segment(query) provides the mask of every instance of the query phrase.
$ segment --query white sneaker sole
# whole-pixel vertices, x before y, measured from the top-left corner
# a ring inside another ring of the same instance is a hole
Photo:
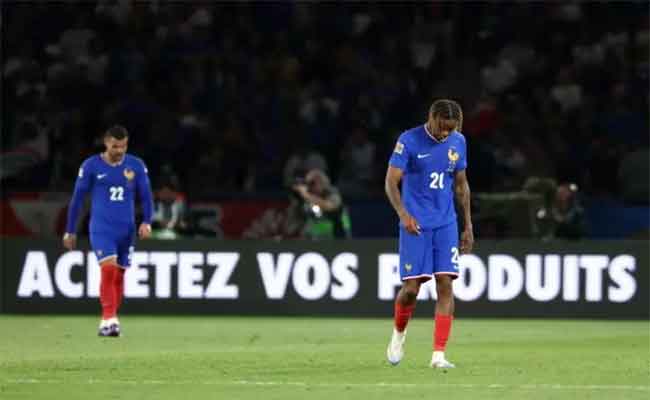
[[[403,355],[398,357],[393,355],[390,348],[390,344],[386,352],[387,359],[390,364],[394,366],[398,365],[403,357]]]
[[[451,369],[455,368],[455,365],[451,363],[447,362],[445,363],[441,362],[431,363],[430,367],[436,369]]]

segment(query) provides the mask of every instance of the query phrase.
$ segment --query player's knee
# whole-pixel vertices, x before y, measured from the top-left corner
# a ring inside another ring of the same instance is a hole
[[[402,288],[403,296],[410,302],[415,301],[419,291],[419,286],[413,285],[406,285]]]
[[[412,289],[409,289],[405,290],[404,294],[407,300],[410,302],[414,301],[417,297],[418,292],[416,290]]]
[[[442,278],[444,279],[437,279],[436,283],[436,287],[438,298],[448,298],[452,296],[453,292],[452,280],[450,279],[446,279]],[[447,278],[449,277],[444,277]]]

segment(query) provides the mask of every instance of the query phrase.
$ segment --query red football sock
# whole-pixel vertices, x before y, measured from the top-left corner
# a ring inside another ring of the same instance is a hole
[[[102,308],[102,319],[105,320],[109,319],[115,316],[115,305],[116,307],[115,291],[114,287],[115,283],[116,266],[112,264],[104,264],[101,268],[100,295],[100,301]]]
[[[409,320],[415,307],[415,304],[407,306],[402,305],[396,300],[394,308],[394,322],[395,328],[398,332],[402,332],[405,330]]]
[[[125,269],[116,266],[116,270],[114,279],[115,301],[115,314],[117,314],[122,303],[124,292],[124,279]]]
[[[434,351],[444,351],[446,346],[447,341],[449,337],[450,332],[453,319],[453,315],[444,315],[436,314],[435,317],[434,344]]]

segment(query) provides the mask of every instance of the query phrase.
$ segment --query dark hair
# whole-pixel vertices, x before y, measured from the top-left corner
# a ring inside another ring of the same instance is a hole
[[[448,99],[441,99],[434,101],[430,108],[429,113],[436,117],[447,119],[451,119],[459,121],[456,127],[456,131],[461,131],[463,122],[463,114],[461,106],[456,101]]]
[[[105,137],[112,137],[118,140],[121,140],[129,137],[129,134],[126,128],[120,125],[114,125],[105,132]]]

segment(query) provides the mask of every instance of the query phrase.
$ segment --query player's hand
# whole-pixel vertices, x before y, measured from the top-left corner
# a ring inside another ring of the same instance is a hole
[[[474,241],[473,232],[471,228],[471,226],[469,229],[465,229],[462,233],[461,235],[460,246],[460,253],[463,254],[467,254],[471,252],[473,247]]]
[[[70,250],[74,250],[76,247],[76,235],[74,234],[69,233],[65,233],[63,237],[63,245],[66,249]]]
[[[420,235],[421,231],[421,228],[419,224],[416,219],[406,212],[400,214],[400,220],[402,224],[407,231],[412,234]]]
[[[146,239],[150,237],[151,235],[152,230],[150,224],[143,223],[141,224],[140,224],[138,232],[141,239]]]
[[[294,185],[293,186],[293,190],[297,192],[299,194],[304,198],[305,198],[308,192],[308,188],[307,185],[303,184],[296,184]]]

